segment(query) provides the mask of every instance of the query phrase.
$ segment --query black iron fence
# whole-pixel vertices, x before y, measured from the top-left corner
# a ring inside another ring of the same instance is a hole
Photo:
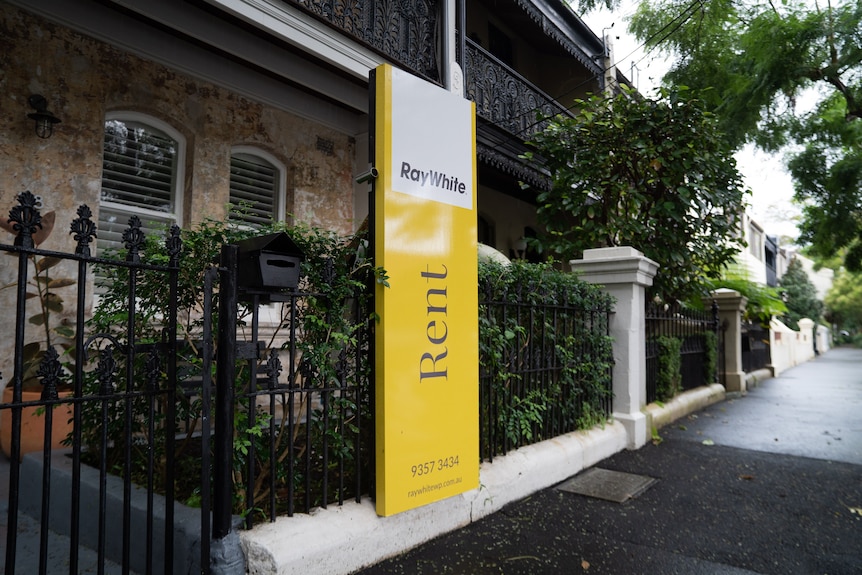
[[[206,269],[203,287],[185,278],[195,311],[178,334],[177,312],[185,297],[178,289],[182,249],[179,228],[172,228],[161,250],[148,243],[135,216],[122,236],[127,251],[123,261],[93,257],[89,248],[97,233],[89,208],[82,206],[70,229],[78,243],[72,255],[37,248],[45,236],[38,198],[25,192],[9,215],[16,234],[14,245],[0,245],[18,259],[13,375],[0,406],[1,440],[10,458],[5,574],[56,571],[49,558],[67,552],[69,574],[81,571],[79,558],[88,549],[97,551],[97,572],[118,568],[124,573],[210,572],[210,542],[224,540],[236,516],[243,515],[249,528],[254,521],[310,509],[373,492],[373,431],[371,407],[371,317],[367,286],[353,280],[344,283],[361,292],[334,302],[332,294],[289,289],[276,294],[257,293],[240,285],[235,260]],[[17,552],[34,542],[19,538],[18,520],[24,512],[40,520],[38,568]],[[338,267],[323,261],[320,283],[340,285],[332,276]],[[95,266],[103,286],[91,312]],[[278,317],[261,323],[261,309]],[[40,456],[23,457],[28,448]],[[37,435],[31,448],[26,435]],[[24,418],[35,411],[32,425]]]
[[[97,233],[89,208],[82,206],[70,229],[77,243],[74,254],[40,249],[46,234],[38,198],[25,191],[9,215],[15,234],[14,245],[0,245],[17,260],[14,365],[0,409],[0,441],[10,456],[5,573],[48,572],[58,544],[64,546],[69,573],[78,573],[84,549],[96,550],[98,573],[115,563],[123,573],[210,572],[210,546],[227,538],[235,516],[244,516],[246,526],[374,493],[373,347],[370,279],[344,281],[342,291],[313,291],[305,287],[339,285],[340,264],[322,260],[312,270],[321,276],[290,289],[262,291],[244,287],[231,254],[236,245],[223,246],[220,262],[205,270],[203,282],[187,279],[179,228],[173,227],[159,250],[147,242],[136,216],[122,235],[126,253],[121,261],[92,255],[90,247]],[[523,276],[504,284],[483,284],[480,293],[480,398],[481,454],[486,459],[530,443],[593,425],[610,416],[612,351],[607,325],[612,302],[596,290],[563,275],[548,284]],[[26,512],[40,521],[38,569],[23,567],[17,519]],[[25,415],[34,411],[35,447],[27,448]],[[195,312],[178,327],[178,308],[188,297]],[[95,266],[103,287],[93,310]]]
[[[771,363],[770,331],[759,324],[743,323],[741,327],[741,342],[742,368],[745,373],[750,373],[757,370],[765,368]]]
[[[569,115],[567,108],[561,105],[473,41],[467,39],[466,44],[466,57],[465,90],[468,97],[476,103],[477,115],[518,136],[525,139],[541,131],[549,124],[550,120],[536,121],[537,115],[550,119],[557,115]]]
[[[200,558],[191,559],[195,565],[178,565],[188,558],[174,550],[180,536],[175,529],[174,483],[175,475],[176,408],[182,403],[177,391],[176,314],[162,316],[160,338],[141,338],[135,288],[144,280],[162,284],[167,300],[175,299],[181,244],[176,226],[167,235],[165,265],[142,264],[138,255],[144,239],[136,216],[122,235],[128,251],[125,261],[109,261],[91,256],[90,246],[97,230],[87,206],[80,207],[70,229],[77,243],[73,254],[38,249],[38,245],[50,234],[52,219],[43,220],[39,198],[25,191],[8,216],[16,235],[13,246],[0,245],[0,249],[17,259],[17,269],[13,373],[0,408],[10,463],[7,516],[5,574],[23,573],[20,562],[30,560],[37,564],[25,572],[48,573],[49,554],[68,553],[68,573],[79,573],[80,549],[85,546],[98,551],[97,571],[103,573],[108,560],[118,563],[123,573],[174,573],[180,568],[197,568]],[[87,327],[85,314],[91,295],[93,265],[111,265],[127,278],[126,314],[115,332],[94,332]],[[26,510],[40,518],[38,560],[19,554],[19,513]],[[68,457],[53,457],[53,451],[61,440],[70,446]],[[69,537],[64,550],[57,550],[59,532]],[[142,501],[134,485],[147,487]],[[24,457],[26,450],[35,451],[38,457]]]
[[[328,301],[327,293],[293,292],[273,294],[249,293],[240,288],[239,296],[248,306],[249,340],[236,347],[247,364],[233,383],[237,391],[235,409],[236,436],[244,439],[234,462],[242,479],[233,486],[249,529],[258,518],[274,521],[277,516],[309,511],[353,498],[357,503],[362,495],[373,494],[374,448],[372,398],[372,328],[371,299],[361,292],[341,302]],[[282,345],[261,352],[265,346],[260,337],[260,312],[265,302],[279,309],[278,329],[285,335],[270,337]],[[343,337],[335,337],[336,325],[341,325]]]
[[[649,302],[646,307],[645,335],[646,349],[646,371],[647,375],[646,396],[647,403],[668,400],[681,391],[687,390],[718,381],[718,369],[721,352],[720,334],[717,305],[713,302],[711,309],[698,310],[677,306],[667,306]]]
[[[483,459],[489,460],[510,450],[576,430],[589,428],[610,416],[612,404],[612,342],[608,334],[611,302],[589,286],[579,286],[571,275],[558,285],[535,277],[519,277],[517,268],[508,282],[499,282],[504,270],[480,278],[480,452]]]
[[[440,82],[435,43],[438,28],[439,8],[436,0],[419,0],[396,3],[379,0],[372,0],[364,2],[346,3],[335,0],[287,0],[288,3],[307,11],[342,32],[354,37],[368,46],[433,82]]]

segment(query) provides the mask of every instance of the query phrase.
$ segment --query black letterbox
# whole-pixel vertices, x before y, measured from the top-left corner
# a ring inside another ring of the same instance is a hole
[[[271,292],[286,289],[294,289],[298,286],[301,262],[304,258],[304,254],[285,232],[251,238],[237,242],[238,250],[238,286],[240,290],[256,292]]]

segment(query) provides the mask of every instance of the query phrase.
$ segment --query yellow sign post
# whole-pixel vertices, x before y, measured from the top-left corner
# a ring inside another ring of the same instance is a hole
[[[387,516],[476,488],[479,480],[478,426],[478,320],[475,113],[474,103],[385,64],[374,73],[375,107],[374,156],[379,175],[375,183],[375,259],[388,273],[390,288],[378,287],[376,308],[380,319],[376,340],[376,376],[377,514]]]

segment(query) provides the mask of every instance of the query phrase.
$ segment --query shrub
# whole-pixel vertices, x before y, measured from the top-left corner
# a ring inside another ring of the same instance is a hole
[[[183,341],[178,350],[179,378],[191,391],[177,393],[175,404],[152,407],[152,402],[168,402],[172,396],[141,393],[147,383],[135,381],[133,391],[104,385],[128,369],[139,379],[145,379],[147,354],[138,353],[135,366],[126,366],[123,354],[106,352],[112,364],[88,374],[87,395],[103,395],[105,400],[83,403],[83,443],[93,457],[107,438],[132,438],[112,442],[100,464],[113,471],[123,470],[126,454],[131,451],[133,477],[142,482],[151,470],[161,485],[166,471],[166,417],[173,415],[185,436],[177,438],[174,455],[178,462],[173,473],[186,484],[177,488],[177,498],[194,504],[201,471],[197,443],[202,406],[193,382],[201,377],[200,339],[203,328],[203,280],[206,267],[216,261],[221,245],[272,231],[285,231],[306,254],[301,276],[301,304],[283,312],[278,329],[293,325],[299,335],[290,343],[276,331],[267,340],[269,350],[290,344],[293,364],[285,367],[291,377],[278,380],[277,363],[257,362],[259,390],[274,380],[297,393],[297,402],[261,396],[265,401],[279,401],[280,416],[263,406],[249,387],[250,364],[237,362],[233,475],[236,512],[265,507],[272,496],[269,479],[274,476],[279,509],[319,505],[321,496],[331,500],[337,484],[356,484],[351,479],[367,471],[372,462],[356,441],[360,428],[369,433],[372,427],[356,418],[369,417],[371,358],[366,339],[360,337],[374,319],[369,306],[374,281],[386,283],[386,275],[362,256],[366,240],[360,236],[343,238],[311,227],[274,225],[264,230],[243,229],[226,222],[206,220],[190,231],[184,231],[177,300]],[[507,266],[483,262],[479,268],[480,311],[479,326],[480,370],[484,387],[493,398],[492,403],[482,401],[481,421],[499,440],[495,448],[506,449],[603,422],[610,413],[612,352],[607,322],[613,300],[598,289],[550,266],[517,262]],[[89,328],[123,342],[128,323],[129,273],[125,267],[106,266],[100,272],[103,288]],[[162,341],[162,319],[168,316],[169,291],[163,278],[140,274],[136,281],[134,328],[139,345]],[[140,255],[145,264],[167,263],[159,237],[150,237]],[[341,389],[345,382],[359,388],[354,395],[338,393],[318,402],[308,395],[322,389]],[[251,309],[241,307],[237,328],[245,330]],[[310,466],[287,464],[303,456]]]
[[[89,373],[86,394],[126,393],[125,399],[84,403],[83,443],[92,459],[106,438],[128,437],[127,428],[130,424],[133,440],[113,441],[100,464],[112,471],[120,468],[130,441],[132,476],[142,478],[153,464],[157,484],[162,484],[166,471],[166,414],[173,412],[182,436],[176,443],[177,479],[186,479],[186,486],[178,486],[177,498],[194,502],[198,497],[192,490],[199,484],[200,464],[196,443],[202,415],[198,381],[203,367],[200,352],[204,315],[204,273],[216,260],[223,244],[282,230],[305,252],[299,289],[303,293],[299,305],[276,304],[281,317],[271,333],[259,332],[268,349],[279,349],[289,345],[294,364],[286,367],[292,381],[278,380],[277,364],[237,362],[233,477],[236,513],[251,501],[253,508],[269,497],[269,477],[275,473],[277,490],[286,484],[327,483],[321,478],[304,478],[298,465],[293,477],[287,477],[281,464],[289,449],[295,457],[307,452],[306,445],[320,443],[317,438],[326,434],[332,463],[345,460],[355,463],[354,453],[345,446],[344,435],[357,433],[356,396],[336,395],[328,406],[334,410],[324,413],[315,402],[305,400],[311,389],[333,388],[346,381],[367,387],[371,368],[367,349],[358,349],[358,330],[367,329],[371,317],[356,319],[354,311],[367,309],[375,274],[384,277],[363,257],[365,241],[362,236],[340,237],[333,233],[307,226],[275,224],[259,229],[242,228],[230,223],[208,219],[182,234],[183,244],[176,301],[179,321],[178,380],[188,391],[178,390],[173,406],[148,405],[148,394],[136,394],[145,384],[135,380],[134,389],[106,388],[98,380],[98,370]],[[170,301],[169,287],[162,274],[137,274],[135,318],[129,318],[128,303],[130,282],[127,268],[105,265],[99,270],[101,293],[89,326],[92,333],[113,336],[121,342],[132,319],[138,344],[156,344],[162,340],[163,318],[167,318]],[[281,393],[273,396],[281,415],[300,408],[297,418],[280,417],[277,422],[261,403],[249,387],[249,366],[258,371],[260,387],[271,381],[273,372]],[[140,258],[144,264],[166,264],[168,256],[155,233],[147,239]],[[247,332],[251,310],[248,304],[240,303],[237,328]],[[147,357],[140,353],[131,369],[140,380]],[[124,373],[125,358],[117,354],[109,373]],[[254,483],[249,486],[247,457],[254,457]],[[286,387],[298,388],[296,404],[287,401]],[[170,401],[170,395],[155,395],[156,403]],[[350,466],[336,473],[355,473],[357,468]],[[218,291],[214,291],[213,311],[218,309]],[[301,334],[291,342],[289,328]],[[268,446],[277,445],[274,458]],[[214,311],[213,334],[218,320]],[[190,452],[191,458],[179,457]]]
[[[704,365],[704,376],[706,384],[717,383],[716,379],[718,366],[718,349],[719,339],[717,334],[713,331],[704,332],[706,355],[706,359]]]
[[[610,396],[612,356],[611,340],[607,333],[607,316],[613,300],[597,288],[578,279],[574,274],[561,272],[546,264],[481,262],[479,269],[480,311],[479,325],[482,428],[484,453],[495,453],[578,429],[588,428],[605,420]]]
[[[676,337],[660,336],[657,340],[659,350],[658,357],[658,372],[656,386],[656,398],[663,402],[671,399],[681,391],[681,356],[682,340]]]

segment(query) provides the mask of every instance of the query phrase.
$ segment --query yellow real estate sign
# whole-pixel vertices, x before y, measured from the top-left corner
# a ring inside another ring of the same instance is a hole
[[[375,262],[388,273],[390,288],[378,286],[376,307],[380,320],[376,333],[376,430],[377,514],[387,516],[477,488],[479,475],[478,432],[478,320],[475,113],[473,102],[385,64],[374,73],[374,156],[379,175],[375,183]]]

